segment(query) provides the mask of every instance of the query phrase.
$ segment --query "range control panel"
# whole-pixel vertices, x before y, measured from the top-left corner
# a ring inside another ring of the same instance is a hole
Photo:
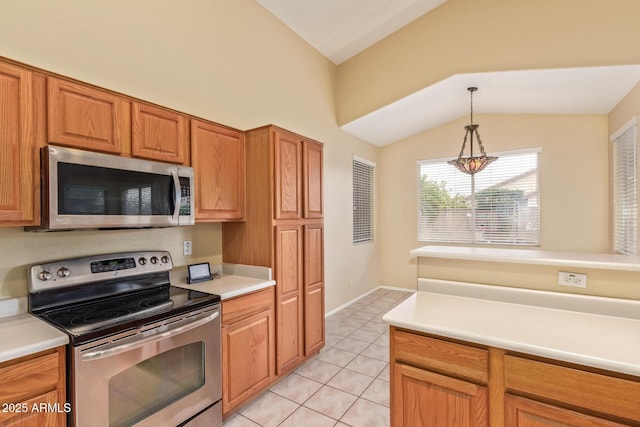
[[[164,251],[147,251],[145,252],[137,252],[108,254],[54,261],[31,266],[29,270],[29,292],[33,293],[41,291],[87,283],[118,277],[127,277],[144,273],[168,271],[173,268],[170,252]]]

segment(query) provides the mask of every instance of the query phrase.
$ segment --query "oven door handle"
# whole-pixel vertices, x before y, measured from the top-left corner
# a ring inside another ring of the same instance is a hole
[[[159,332],[161,326],[157,328],[145,332],[145,334],[152,334],[140,339],[130,337],[134,341],[122,344],[121,342],[116,343],[112,342],[97,350],[86,353],[81,356],[82,361],[88,361],[95,360],[123,353],[156,341],[170,338],[174,336],[196,328],[212,321],[219,316],[219,310],[214,311],[216,312],[195,321],[189,318],[179,321],[180,325],[186,321],[189,322],[185,325],[174,327],[164,332]]]

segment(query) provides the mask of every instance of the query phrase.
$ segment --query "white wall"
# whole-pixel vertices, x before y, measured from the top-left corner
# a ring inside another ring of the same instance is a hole
[[[180,2],[169,0],[111,0],[107,1],[61,0],[46,2],[35,0],[0,0],[0,55],[21,62],[243,130],[272,123],[325,143],[325,254],[326,306],[329,310],[376,286],[379,279],[377,268],[379,253],[377,244],[355,247],[351,246],[351,159],[354,154],[377,161],[378,149],[339,130],[335,118],[335,66],[253,0],[189,0]],[[110,232],[61,232],[41,236],[25,233],[20,229],[0,229],[0,298],[26,294],[26,265],[55,258],[140,248],[170,250],[180,265],[200,257],[221,257],[220,225],[204,224],[191,228],[167,231],[143,230],[128,233]],[[202,244],[195,245],[192,259],[180,256],[183,238],[199,241],[202,235]]]

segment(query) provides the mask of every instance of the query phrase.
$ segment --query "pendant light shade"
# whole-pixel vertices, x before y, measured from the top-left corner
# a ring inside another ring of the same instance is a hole
[[[470,124],[465,127],[465,134],[461,150],[457,159],[447,162],[462,172],[472,175],[485,169],[491,162],[495,161],[499,157],[487,156],[484,149],[478,130],[479,125],[473,123],[473,92],[479,90],[475,87],[469,87],[468,90],[470,93]],[[480,151],[480,156],[474,156],[474,139],[476,140]],[[470,157],[463,157],[467,142],[469,139]]]

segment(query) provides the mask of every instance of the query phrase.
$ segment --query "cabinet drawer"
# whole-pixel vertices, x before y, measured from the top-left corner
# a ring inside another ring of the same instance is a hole
[[[394,329],[393,338],[393,358],[406,364],[449,374],[456,377],[460,377],[486,383],[488,379],[488,351],[483,349],[401,331]]]
[[[239,319],[256,312],[273,306],[274,300],[273,287],[223,301],[222,306],[222,323],[225,324],[233,323]]]
[[[509,355],[505,356],[505,386],[507,390],[533,395],[598,412],[636,421],[640,421],[640,382],[614,377],[570,367],[560,366],[554,364]]]
[[[5,366],[0,369],[0,402],[8,403],[11,402],[18,402],[42,393],[56,388],[59,380],[59,367],[58,360],[59,356],[57,352],[28,360]]]

